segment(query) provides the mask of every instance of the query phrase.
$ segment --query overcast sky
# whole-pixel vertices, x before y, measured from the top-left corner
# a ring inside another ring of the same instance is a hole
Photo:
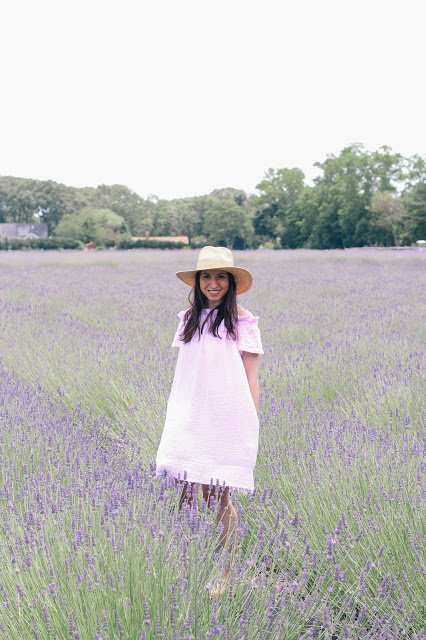
[[[0,13],[1,24],[0,175],[53,180],[78,187],[102,184],[124,184],[141,195],[156,194],[160,199],[205,194],[216,188],[231,186],[253,192],[268,168],[300,167],[309,181],[319,172],[312,165],[353,142],[363,143],[370,151],[386,144],[405,155],[426,154],[425,49],[423,0],[360,0],[256,0],[134,0],[74,0],[66,2],[55,0],[4,0]]]

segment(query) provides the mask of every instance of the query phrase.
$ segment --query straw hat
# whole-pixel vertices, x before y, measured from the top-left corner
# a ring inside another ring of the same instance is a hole
[[[195,278],[197,272],[202,270],[219,269],[232,273],[235,279],[236,285],[236,291],[237,295],[241,294],[249,290],[252,284],[253,279],[251,273],[243,268],[235,267],[234,265],[232,252],[228,249],[223,247],[216,247],[206,246],[201,249],[197,263],[197,268],[193,270],[183,271],[176,272],[176,276],[185,283],[195,288],[196,279]]]

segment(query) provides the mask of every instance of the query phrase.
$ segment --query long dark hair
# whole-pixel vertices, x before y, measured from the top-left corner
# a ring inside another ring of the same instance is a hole
[[[190,342],[197,330],[200,336],[203,331],[204,327],[208,321],[208,329],[215,337],[219,337],[218,332],[219,326],[223,319],[227,332],[227,336],[234,340],[237,340],[237,313],[236,284],[233,274],[228,272],[229,285],[228,290],[220,304],[216,308],[211,310],[201,325],[201,314],[202,310],[208,308],[208,299],[202,292],[200,286],[200,271],[196,272],[195,286],[191,291],[189,295],[189,301],[191,306],[186,312],[184,318],[184,328],[180,335],[180,339],[185,343]],[[213,322],[212,321],[212,312],[218,310]]]

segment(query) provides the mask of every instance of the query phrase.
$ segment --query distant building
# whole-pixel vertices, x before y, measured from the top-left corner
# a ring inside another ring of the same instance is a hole
[[[17,239],[42,238],[48,238],[48,227],[47,223],[0,223],[0,238]]]

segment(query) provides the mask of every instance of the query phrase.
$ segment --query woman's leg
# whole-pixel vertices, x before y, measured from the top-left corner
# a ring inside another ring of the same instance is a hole
[[[237,543],[238,539],[237,528],[238,517],[235,509],[232,504],[230,497],[229,487],[219,489],[219,495],[216,496],[215,486],[209,491],[209,485],[202,485],[203,493],[203,499],[209,504],[210,497],[214,496],[216,500],[220,500],[217,517],[217,525],[220,522],[224,525],[220,535],[220,543],[223,549],[228,541],[227,548],[228,554],[237,549]],[[229,562],[224,575],[224,579],[228,575],[230,568],[230,562]]]
[[[196,516],[198,516],[198,509],[197,500],[199,489],[199,483],[192,483],[187,481],[179,480],[179,483],[184,485],[180,499],[178,508],[180,512],[187,504],[191,507],[195,499],[195,504]]]

